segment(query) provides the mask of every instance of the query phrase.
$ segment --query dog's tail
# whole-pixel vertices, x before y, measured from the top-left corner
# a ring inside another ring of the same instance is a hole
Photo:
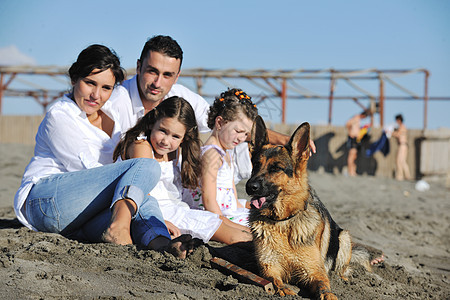
[[[352,256],[351,261],[352,263],[356,263],[362,265],[367,271],[372,272],[372,268],[371,261],[372,261],[377,258],[380,258],[384,256],[382,251],[378,249],[365,245],[358,243],[352,242]]]

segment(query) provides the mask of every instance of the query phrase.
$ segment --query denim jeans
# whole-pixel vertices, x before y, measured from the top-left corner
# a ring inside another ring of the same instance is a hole
[[[159,236],[164,236],[170,239],[170,235],[165,225],[163,217],[156,199],[148,195],[159,180],[161,171],[158,163],[154,159],[140,158],[124,161],[95,168],[53,175],[41,179],[33,186],[26,200],[26,217],[33,226],[40,231],[46,232],[59,233],[70,238],[86,240],[93,242],[101,242],[101,235],[109,225],[112,213],[111,208],[117,200],[126,198],[131,199],[136,203],[138,209],[131,222],[131,235],[134,243],[142,247],[146,247],[150,241]]]

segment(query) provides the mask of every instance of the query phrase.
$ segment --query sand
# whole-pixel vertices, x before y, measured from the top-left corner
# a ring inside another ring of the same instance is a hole
[[[57,234],[34,232],[22,226],[15,218],[13,207],[13,197],[19,185],[24,169],[33,153],[33,147],[0,143],[0,299],[271,299],[279,297],[269,295],[260,287],[244,283],[211,267],[210,260],[213,256],[221,256],[247,269],[257,272],[251,252],[212,242],[199,248],[185,260],[176,259],[170,255],[146,250],[140,250],[133,246],[119,246],[107,244],[89,244],[67,239]],[[354,239],[383,250],[386,256],[385,262],[374,268],[374,273],[368,273],[356,266],[353,274],[346,283],[332,273],[331,278],[332,289],[340,299],[450,299],[449,277],[450,273],[450,230],[449,226],[450,190],[439,180],[430,182],[430,190],[423,192],[415,191],[415,182],[397,182],[392,179],[363,176],[354,178],[318,172],[310,172],[310,181],[338,224],[351,232]],[[301,290],[297,299],[310,299]],[[244,198],[243,185],[239,183],[239,194]]]

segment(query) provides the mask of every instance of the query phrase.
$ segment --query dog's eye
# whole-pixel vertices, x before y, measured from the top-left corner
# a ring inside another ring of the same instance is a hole
[[[271,173],[275,173],[283,170],[283,169],[280,165],[276,164],[272,165],[269,168],[269,172]]]

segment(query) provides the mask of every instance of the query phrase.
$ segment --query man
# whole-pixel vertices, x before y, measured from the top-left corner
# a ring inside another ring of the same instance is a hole
[[[347,171],[349,176],[356,176],[356,162],[358,151],[360,147],[360,140],[358,139],[360,132],[360,126],[361,120],[367,117],[367,112],[363,110],[363,112],[354,116],[349,120],[348,120],[346,124],[346,128],[348,133],[347,147],[349,150],[347,160]]]
[[[183,53],[178,43],[168,36],[155,36],[146,42],[143,49],[140,57],[137,61],[136,74],[134,77],[124,82],[114,90],[111,100],[115,108],[120,112],[122,132],[125,132],[136,124],[138,119],[154,108],[165,99],[174,95],[182,97],[189,101],[194,109],[199,127],[200,132],[210,131],[206,123],[206,117],[209,105],[202,97],[181,85],[176,84],[179,76],[183,57]]]
[[[408,180],[411,178],[409,169],[408,165],[406,161],[408,152],[407,135],[407,129],[403,122],[403,116],[399,113],[395,118],[398,128],[397,127],[391,135],[396,138],[398,142],[398,147],[396,161],[396,169],[395,176],[397,180],[401,181],[405,179]]]
[[[136,124],[137,120],[154,108],[165,99],[172,96],[177,96],[182,97],[188,101],[194,109],[199,129],[202,133],[210,131],[207,125],[207,117],[209,105],[204,98],[181,85],[176,83],[180,74],[181,66],[183,58],[183,51],[177,42],[168,36],[157,35],[151,38],[146,43],[137,62],[136,75],[132,78],[123,82],[122,86],[115,88],[110,100],[116,110],[120,112],[121,120],[121,128],[124,133]],[[243,143],[242,147],[236,147],[235,159],[237,158],[237,163],[235,179],[239,180],[250,176],[251,166],[247,143]],[[286,144],[290,137],[273,131],[269,131],[269,139],[271,143],[278,144]],[[315,152],[314,144],[312,143],[313,151]]]

